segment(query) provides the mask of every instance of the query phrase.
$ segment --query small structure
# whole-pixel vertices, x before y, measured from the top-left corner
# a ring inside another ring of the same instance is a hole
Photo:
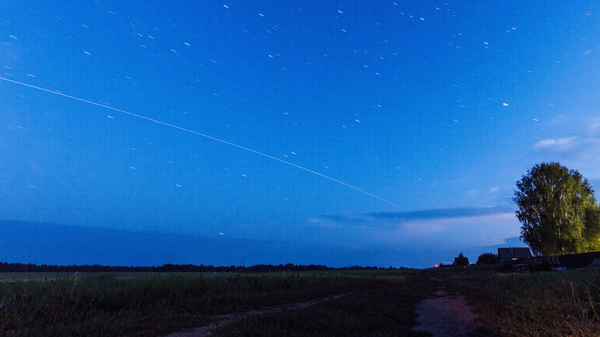
[[[509,248],[498,248],[498,254],[501,263],[509,262],[532,257],[530,250],[526,247],[513,247]]]

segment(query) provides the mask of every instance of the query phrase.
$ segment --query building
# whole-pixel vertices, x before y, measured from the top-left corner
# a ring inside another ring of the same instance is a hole
[[[521,259],[524,259],[532,257],[532,255],[529,248],[525,247],[512,247],[510,248],[498,248],[498,254],[501,263],[513,261]]]

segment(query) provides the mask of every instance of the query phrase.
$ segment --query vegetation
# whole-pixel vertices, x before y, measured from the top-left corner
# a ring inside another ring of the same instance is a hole
[[[352,293],[335,300],[323,302],[317,305],[301,310],[274,312],[236,321],[216,330],[212,336],[218,337],[233,336],[354,336],[428,336],[430,333],[411,331],[417,325],[415,309],[418,302],[426,298],[432,294],[436,283],[434,279],[420,273],[411,273],[402,275],[382,274],[365,274],[361,276],[363,285],[354,289]]]
[[[596,251],[600,251],[600,205],[594,205],[587,208],[586,207],[584,221],[585,225],[584,230],[582,234],[584,241],[584,250],[591,252]]]
[[[467,296],[476,313],[480,315],[477,335],[497,337],[504,336],[537,336],[548,337],[571,336],[600,336],[600,271],[583,269],[561,272],[519,273],[504,273],[495,271],[491,266],[477,267],[450,267],[418,271],[406,285],[412,289],[399,289],[399,293],[393,293],[391,286],[377,292],[367,291],[360,295],[323,303],[305,310],[266,314],[234,322],[215,331],[214,336],[389,336],[409,335],[415,332],[395,328],[403,325],[402,319],[393,314],[403,312],[413,318],[410,309],[400,310],[396,304],[415,299],[407,294],[414,290],[419,292],[419,285],[429,288],[432,281],[445,288],[451,294],[459,292]],[[420,291],[426,293],[431,290]],[[362,317],[369,318],[363,321]]]
[[[517,217],[522,223],[521,236],[535,254],[550,255],[570,254],[600,250],[600,211],[593,194],[593,190],[587,180],[577,171],[569,169],[557,163],[543,163],[534,166],[517,184],[514,200],[518,206]]]
[[[581,269],[559,272],[517,273],[502,273],[487,269],[474,268],[470,270],[447,271],[439,269],[438,279],[453,290],[467,295],[480,317],[480,322],[486,327],[485,332],[491,336],[557,336],[600,336],[600,270]]]
[[[500,258],[498,254],[490,253],[484,253],[478,257],[477,263],[478,265],[482,264],[487,265],[494,265],[500,262]]]
[[[44,265],[0,262],[0,273],[5,272],[162,272],[226,272],[249,273],[277,272],[290,271],[298,272],[305,271],[360,270],[375,270],[384,268],[355,266],[338,268],[334,268],[321,265],[296,265],[292,264],[268,265],[261,264],[247,267],[245,266],[231,266],[195,265],[187,264],[183,265],[175,264],[167,264],[160,266],[114,266],[92,265],[73,265],[67,266],[42,264]],[[391,267],[387,269],[396,269]]]
[[[469,263],[468,257],[465,257],[462,252],[461,252],[458,257],[456,257],[454,262],[453,265],[456,266],[460,266],[464,267],[470,264]]]
[[[600,329],[600,271],[583,269],[563,272],[505,273],[495,271],[493,266],[450,267],[427,270],[362,270],[260,273],[80,273],[0,273],[0,336],[163,336],[174,331],[206,325],[217,315],[245,312],[278,305],[302,302],[342,294],[346,295],[302,309],[286,310],[239,318],[217,329],[213,336],[428,336],[427,332],[417,332],[410,330],[417,325],[415,310],[418,301],[433,295],[436,287],[445,287],[448,293],[459,292],[468,297],[485,328],[479,330],[480,335],[503,336],[598,336]]]
[[[388,318],[395,313],[401,316],[386,324],[400,324],[394,331],[404,331],[415,325],[414,304],[433,292],[433,282],[427,287],[425,281],[414,282],[415,271],[386,271],[372,270],[354,271],[289,272],[254,274],[226,273],[96,273],[86,274],[62,273],[53,275],[48,273],[9,274],[0,285],[0,335],[17,336],[163,336],[169,332],[203,325],[209,323],[213,315],[241,312],[278,305],[306,301],[336,294],[353,293],[347,297],[332,301],[330,305],[339,306],[338,314],[354,312],[358,325],[371,323],[357,317],[360,307],[373,307],[374,313],[381,313],[389,308]],[[395,304],[391,303],[393,299],[403,300]],[[422,291],[409,291],[416,287]]]

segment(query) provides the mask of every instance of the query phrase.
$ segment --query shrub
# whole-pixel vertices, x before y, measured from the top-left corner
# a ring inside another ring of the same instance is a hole
[[[498,255],[493,253],[484,253],[478,257],[477,264],[481,264],[492,265],[496,264],[500,262],[500,259]]]
[[[454,262],[453,265],[456,266],[465,266],[469,265],[469,261],[467,257],[464,256],[462,252],[461,252],[458,257],[456,257]]]

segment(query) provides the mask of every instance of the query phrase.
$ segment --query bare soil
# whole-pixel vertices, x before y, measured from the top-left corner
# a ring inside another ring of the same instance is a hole
[[[349,294],[341,294],[330,297],[304,302],[287,304],[278,306],[264,308],[259,310],[255,310],[237,313],[212,316],[211,319],[213,323],[186,331],[171,333],[165,337],[203,337],[210,336],[214,330],[224,325],[232,322],[238,319],[243,319],[251,316],[274,312],[280,312],[286,310],[291,310],[302,309],[322,302],[339,298]]]
[[[473,308],[468,304],[467,300],[463,295],[457,294],[448,294],[445,289],[441,289],[436,292],[434,297],[424,300],[417,305],[418,320],[420,325],[414,328],[415,331],[428,331],[432,333],[433,337],[466,337],[479,336],[482,334],[476,329],[483,326],[476,320],[480,317],[473,312]]]
[[[477,322],[479,315],[475,314],[464,296],[459,294],[448,294],[445,289],[441,289],[436,292],[434,296],[420,302],[417,306],[418,321],[420,325],[414,328],[415,331],[427,331],[432,333],[433,337],[472,337],[482,335],[477,329],[483,326]],[[341,295],[304,302],[294,303],[238,313],[211,316],[212,323],[186,331],[172,333],[165,337],[203,337],[210,336],[214,330],[237,319],[243,319],[252,316],[266,313],[300,309],[305,308],[326,301],[338,298],[348,294],[341,294]]]

